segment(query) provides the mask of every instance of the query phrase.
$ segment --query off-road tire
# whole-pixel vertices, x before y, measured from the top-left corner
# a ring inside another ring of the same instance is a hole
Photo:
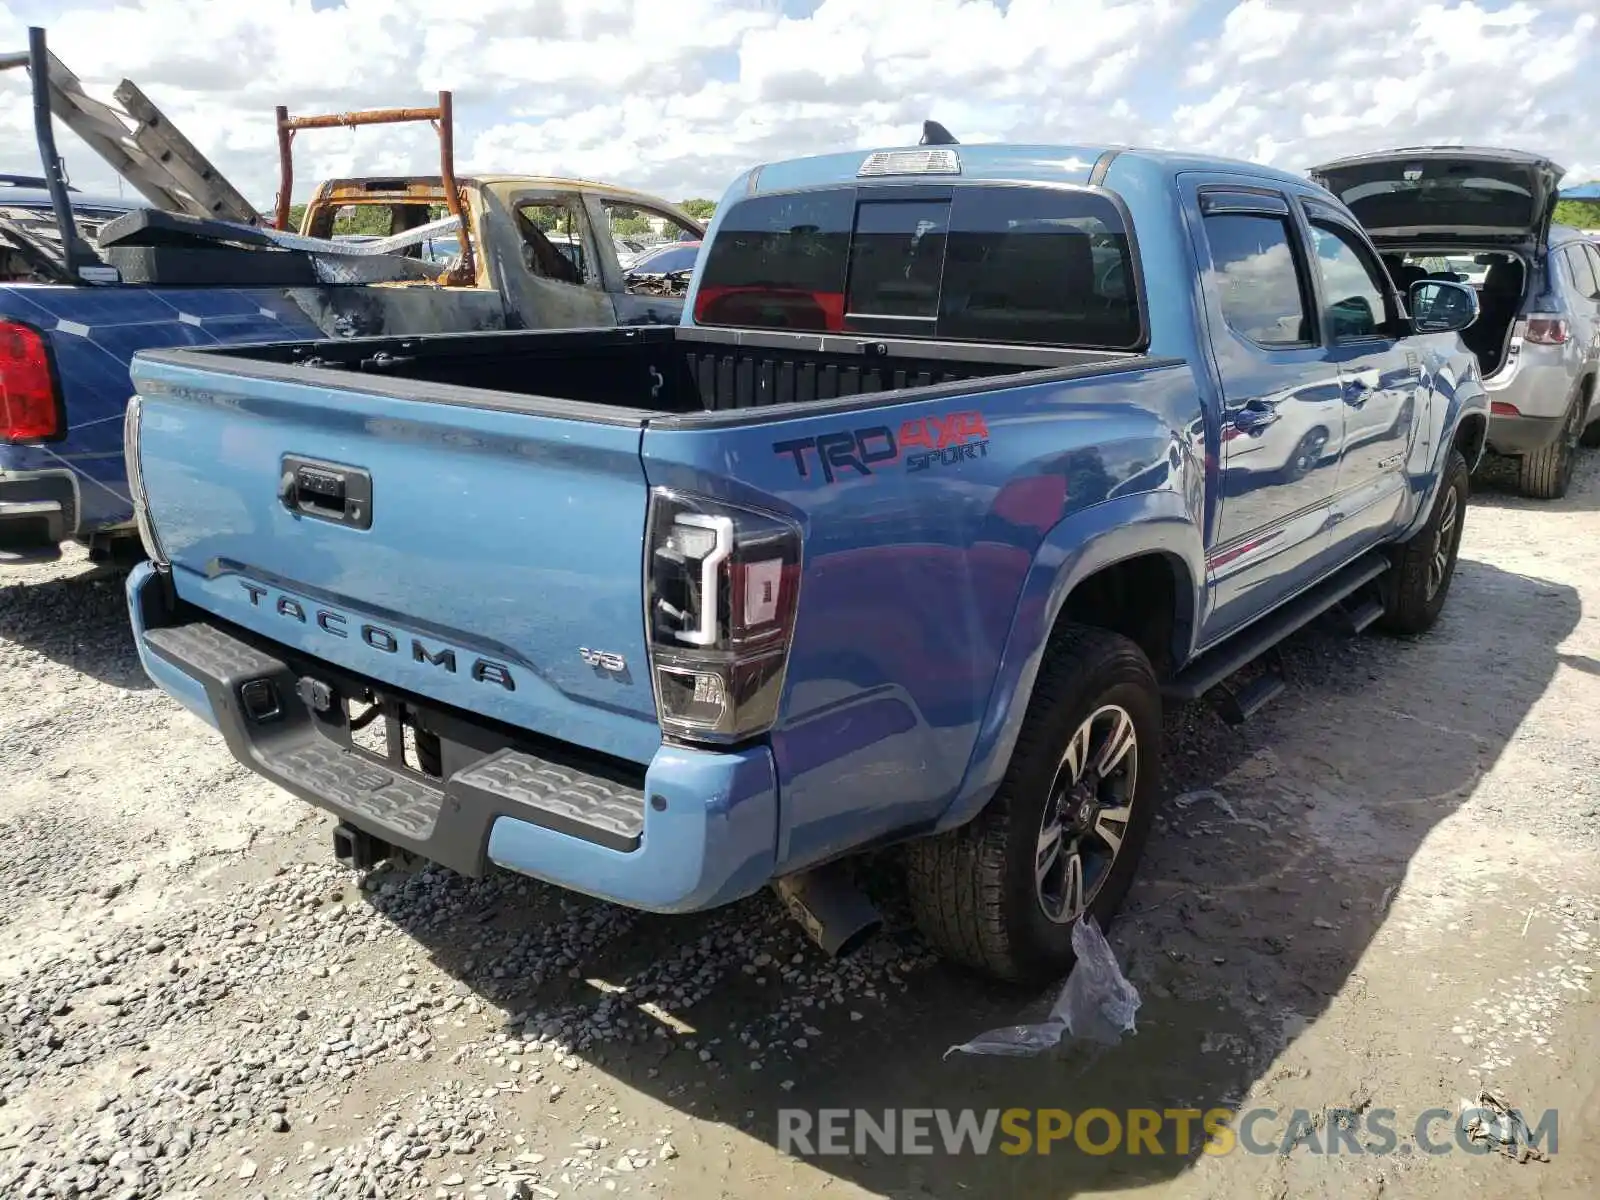
[[[1593,394],[1595,386],[1594,378],[1590,377],[1586,384],[1584,395],[1584,413],[1583,420],[1585,424],[1579,436],[1579,445],[1586,448],[1600,447],[1600,420],[1593,420]]]
[[[1005,777],[994,797],[976,818],[965,825],[908,846],[908,889],[914,914],[923,932],[946,958],[1004,980],[1029,983],[1061,977],[1072,966],[1071,923],[1057,924],[1044,915],[1033,876],[1036,847],[1048,794],[1068,742],[1080,725],[1103,704],[1119,704],[1132,720],[1137,741],[1132,811],[1120,848],[1088,910],[1104,929],[1120,906],[1135,875],[1161,787],[1162,698],[1150,662],[1137,644],[1120,635],[1092,627],[1064,624],[1056,629],[1041,668]]]
[[[1461,450],[1452,448],[1445,462],[1443,480],[1426,523],[1412,537],[1390,549],[1391,567],[1380,580],[1380,596],[1385,609],[1377,624],[1385,632],[1404,635],[1417,635],[1431,628],[1442,609],[1454,575],[1469,496],[1469,469]],[[1441,582],[1430,592],[1430,569],[1440,548],[1439,532],[1441,519],[1451,509],[1450,496],[1454,496],[1454,527],[1449,533],[1450,544],[1445,548],[1447,561]]]
[[[1560,432],[1551,443],[1538,451],[1521,456],[1518,463],[1518,489],[1526,496],[1538,499],[1558,499],[1566,494],[1573,474],[1580,431],[1579,426],[1583,418],[1583,406],[1576,396],[1566,411]]]

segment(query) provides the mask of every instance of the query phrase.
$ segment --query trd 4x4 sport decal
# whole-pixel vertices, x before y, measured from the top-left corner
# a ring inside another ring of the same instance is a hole
[[[833,484],[846,469],[864,477],[903,460],[907,474],[986,456],[990,437],[982,412],[968,411],[939,416],[920,417],[901,423],[898,432],[884,424],[837,431],[773,443],[773,453],[791,456],[800,478],[811,478],[813,456],[825,483]]]

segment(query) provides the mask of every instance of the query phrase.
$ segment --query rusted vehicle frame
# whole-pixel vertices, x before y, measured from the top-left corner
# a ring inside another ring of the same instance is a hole
[[[432,108],[391,108],[295,117],[291,117],[286,106],[275,107],[280,159],[280,187],[276,202],[275,220],[278,229],[287,230],[293,180],[292,143],[296,132],[302,130],[427,121],[433,125],[440,142],[440,176],[447,208],[460,222],[461,260],[444,282],[473,280],[476,276],[470,233],[454,171],[453,136],[453,100],[451,91],[441,90],[438,94],[438,105]]]

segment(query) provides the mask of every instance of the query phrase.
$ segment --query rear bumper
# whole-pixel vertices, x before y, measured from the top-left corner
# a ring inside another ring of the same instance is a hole
[[[1580,364],[1562,348],[1524,344],[1510,363],[1498,373],[1485,379],[1484,386],[1491,402],[1512,405],[1524,418],[1557,420],[1563,416],[1574,394],[1580,375]]]
[[[75,481],[70,471],[0,472],[0,554],[27,554],[52,550],[76,534],[79,508]]]
[[[624,905],[658,912],[688,912],[727,903],[760,889],[773,876],[777,829],[777,773],[766,746],[726,754],[662,745],[647,768],[595,757],[408,696],[395,696],[441,737],[442,773],[430,776],[354,746],[340,704],[318,711],[316,685],[347,695],[363,681],[176,604],[161,573],[145,562],[132,570],[127,587],[138,653],[152,681],[221,732],[236,759],[292,793],[377,838],[474,877],[493,864]]]
[[[1513,416],[1494,414],[1489,418],[1487,440],[1490,448],[1498,454],[1518,456],[1536,452],[1550,445],[1559,435],[1562,424],[1562,416],[1545,417],[1533,416]]]

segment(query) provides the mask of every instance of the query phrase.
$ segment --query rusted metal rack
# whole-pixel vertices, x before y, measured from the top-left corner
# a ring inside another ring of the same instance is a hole
[[[281,230],[287,230],[293,181],[292,144],[296,133],[301,130],[419,122],[431,122],[438,136],[440,147],[440,176],[448,210],[458,220],[461,257],[455,276],[468,280],[475,276],[470,231],[454,170],[452,92],[443,90],[438,93],[438,105],[431,108],[390,108],[305,116],[291,116],[286,106],[276,106],[276,121],[280,160],[280,184],[275,206],[275,225]]]

